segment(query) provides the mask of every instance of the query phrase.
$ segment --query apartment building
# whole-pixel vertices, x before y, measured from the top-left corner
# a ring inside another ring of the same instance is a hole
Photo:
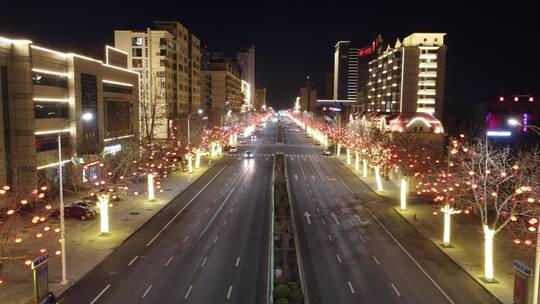
[[[128,68],[140,74],[141,100],[141,120],[145,120],[154,109],[157,113],[154,122],[154,132],[144,129],[144,123],[142,132],[143,136],[154,138],[167,138],[175,125],[184,126],[181,120],[185,119],[190,111],[199,107],[201,101],[200,86],[200,68],[201,64],[200,41],[197,37],[189,33],[187,28],[176,21],[155,21],[153,27],[142,30],[115,30],[115,47],[122,50],[128,54]]]
[[[257,110],[264,110],[266,107],[266,88],[262,87],[261,88],[257,88],[255,91],[254,108]]]
[[[62,163],[78,162],[80,164],[90,164],[104,153],[117,153],[121,151],[123,142],[139,136],[139,79],[138,74],[127,69],[127,53],[109,46],[105,47],[105,61],[77,54],[53,50],[39,46],[28,40],[17,40],[0,37],[0,135],[0,183],[7,184],[20,189],[33,189],[39,180],[58,181],[58,169],[59,163],[58,138],[61,137]],[[83,120],[83,114],[91,119]],[[68,171],[71,166],[64,166]]]
[[[432,114],[441,119],[443,113],[446,55],[447,48],[444,43],[445,33],[414,33],[404,38],[402,43],[398,38],[393,48],[389,46],[380,50],[376,58],[369,62],[368,96],[364,108],[370,112],[420,112]]]
[[[242,81],[245,82],[244,87],[249,88],[249,90],[244,90],[245,98],[244,103],[244,107],[247,111],[252,108],[255,97],[255,46],[252,46],[240,48],[237,53],[237,61],[240,69],[240,73]]]

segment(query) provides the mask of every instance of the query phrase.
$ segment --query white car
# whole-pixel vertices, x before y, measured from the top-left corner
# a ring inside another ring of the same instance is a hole
[[[327,155],[328,156],[332,155],[332,153],[329,149],[325,149],[323,152],[323,155]]]
[[[229,152],[232,153],[237,153],[237,147],[236,146],[232,146],[229,148]]]

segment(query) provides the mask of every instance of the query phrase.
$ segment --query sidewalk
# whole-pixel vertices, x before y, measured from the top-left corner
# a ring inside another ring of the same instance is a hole
[[[100,263],[139,228],[202,175],[217,162],[219,158],[213,158],[210,164],[207,157],[201,163],[201,169],[195,169],[191,175],[179,171],[162,181],[163,192],[156,192],[156,201],[150,202],[143,196],[129,196],[118,202],[109,211],[111,236],[100,236],[100,225],[99,216],[92,220],[84,221],[73,219],[66,219],[66,243],[67,271],[69,283],[66,287],[57,283],[61,281],[61,259],[52,252],[49,262],[49,289],[58,296]],[[22,304],[31,303],[33,296],[32,271],[18,262],[16,269],[11,262],[9,266],[5,265],[4,271],[8,272],[6,282],[0,286],[0,303]],[[73,196],[66,198],[66,204],[78,198]],[[26,242],[30,247],[32,242]]]
[[[408,201],[407,210],[401,211],[399,207],[399,200],[400,194],[399,187],[393,181],[382,179],[384,191],[378,194],[395,202],[394,210],[412,225],[420,233],[428,239],[453,260],[473,278],[483,286],[503,303],[513,303],[513,292],[515,271],[513,267],[513,260],[520,260],[530,267],[534,269],[534,248],[527,249],[514,246],[512,242],[513,237],[510,232],[504,230],[495,236],[494,247],[494,267],[496,283],[486,283],[480,279],[484,272],[483,257],[484,251],[484,239],[483,232],[478,219],[471,215],[453,215],[451,221],[451,241],[452,247],[447,248],[442,246],[443,224],[442,214],[433,215],[433,211],[437,211],[432,204]],[[362,169],[360,166],[360,172],[356,175],[376,192],[376,181],[371,170],[366,179],[361,177]],[[354,158],[351,166],[346,164],[346,156],[335,157],[355,173]],[[529,302],[532,303],[533,277],[529,281]],[[412,218],[416,214],[416,220]]]

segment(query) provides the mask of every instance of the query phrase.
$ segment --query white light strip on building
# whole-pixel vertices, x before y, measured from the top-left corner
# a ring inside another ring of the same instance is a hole
[[[64,102],[68,103],[72,101],[72,99],[68,98],[65,99],[61,98],[48,98],[37,97],[33,98],[34,101],[45,102]]]
[[[31,44],[32,42],[32,41],[24,39],[15,39],[15,40],[3,37],[0,36],[0,42],[2,42],[10,44]]]
[[[123,54],[128,55],[128,53],[120,49],[107,45],[106,46],[107,49],[111,49],[118,52],[123,53]]]
[[[67,73],[52,71],[43,69],[33,68],[32,69],[33,73],[34,72],[46,74],[57,75],[55,76],[66,77],[66,79],[69,75]]]
[[[103,66],[119,70],[139,75],[139,73],[135,71],[130,70],[123,68],[107,64],[102,64]]]
[[[112,138],[108,138],[104,139],[104,142],[107,142],[115,140],[123,139],[133,137],[135,136],[132,134],[129,135],[121,136]]]
[[[57,166],[65,163],[70,162],[70,160],[64,160],[64,161],[53,163],[42,166],[37,167],[36,169],[39,170],[51,167]]]
[[[133,84],[121,82],[114,81],[110,80],[105,80],[105,79],[101,81],[104,83],[105,83],[117,85],[131,87],[133,87]]]
[[[402,112],[403,108],[403,92],[404,86],[403,88],[404,78],[404,68],[405,48],[403,48],[401,62],[401,77],[400,96],[400,100],[399,111]]]
[[[56,134],[59,133],[69,132],[72,130],[70,129],[57,129],[55,130],[37,131],[33,134],[38,135]]]
[[[411,126],[411,125],[417,121],[420,121],[424,123],[427,127],[431,127],[431,125],[429,121],[422,117],[416,117],[412,119],[406,126],[407,128]]]
[[[35,45],[31,45],[31,48],[36,49],[47,52],[52,53],[61,57],[62,57],[66,58],[68,55],[62,52],[57,51],[49,49]]]

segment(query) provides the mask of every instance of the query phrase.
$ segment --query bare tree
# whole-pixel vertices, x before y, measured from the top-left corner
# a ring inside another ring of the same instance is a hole
[[[167,92],[168,94],[166,78],[155,73],[148,78],[142,78],[141,87],[141,93],[139,107],[142,132],[141,131],[142,137],[148,144],[156,137],[156,131],[163,133],[163,128],[166,129],[165,134],[167,137],[169,130],[167,130],[168,126],[169,110],[167,100]]]

